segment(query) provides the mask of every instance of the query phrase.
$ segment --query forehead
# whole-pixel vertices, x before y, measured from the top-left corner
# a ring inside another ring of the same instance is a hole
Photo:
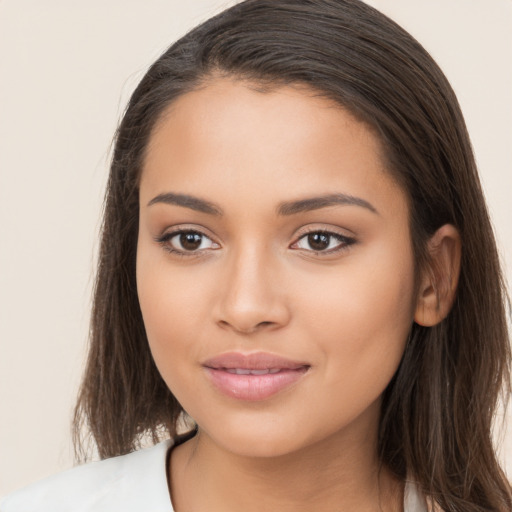
[[[402,194],[383,163],[381,143],[370,128],[345,109],[306,87],[284,86],[263,91],[251,83],[227,79],[215,79],[198,89],[183,95],[170,105],[154,128],[149,144],[141,179],[141,194],[162,193],[162,188],[185,193],[201,191],[211,194],[232,192],[236,194],[246,193],[250,196],[276,201],[290,198],[336,191],[360,196],[371,192],[374,200],[386,199],[390,193]]]

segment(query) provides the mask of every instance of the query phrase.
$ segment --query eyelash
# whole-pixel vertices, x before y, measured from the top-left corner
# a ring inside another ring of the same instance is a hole
[[[181,257],[197,257],[207,249],[192,250],[188,251],[173,248],[170,242],[173,238],[183,235],[197,235],[202,238],[201,243],[205,238],[210,240],[214,244],[218,245],[208,236],[200,231],[192,229],[179,229],[179,230],[168,232],[156,238],[155,241],[161,245],[163,249],[172,254]],[[290,245],[291,249],[302,240],[311,235],[323,235],[331,239],[333,238],[340,242],[335,248],[324,250],[305,249],[305,251],[318,255],[331,255],[346,250],[357,241],[354,238],[345,236],[335,232],[319,229],[312,229],[299,236],[295,242]]]
[[[317,250],[311,249],[306,251],[312,253],[315,255],[329,255],[344,251],[348,249],[352,245],[356,243],[356,238],[348,237],[332,231],[321,229],[314,229],[314,228],[300,235],[296,242],[291,245],[297,245],[301,240],[311,235],[323,235],[327,237],[336,239],[340,243],[334,248],[326,250]]]
[[[178,229],[178,230],[165,233],[159,237],[154,240],[158,243],[168,252],[179,257],[196,257],[200,255],[205,249],[201,250],[187,251],[173,248],[170,243],[173,238],[183,235],[199,235],[203,239],[207,239],[211,240],[211,238],[205,234],[200,231],[192,229]],[[212,241],[213,245],[216,243]]]

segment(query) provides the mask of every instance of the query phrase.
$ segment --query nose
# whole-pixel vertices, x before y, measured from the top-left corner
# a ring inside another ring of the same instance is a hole
[[[248,251],[241,251],[232,260],[226,263],[225,273],[226,277],[219,291],[216,310],[216,322],[220,327],[234,331],[240,334],[248,335],[265,330],[273,330],[286,326],[290,319],[290,311],[288,301],[286,297],[286,288],[280,279],[278,266],[258,251],[249,249]]]

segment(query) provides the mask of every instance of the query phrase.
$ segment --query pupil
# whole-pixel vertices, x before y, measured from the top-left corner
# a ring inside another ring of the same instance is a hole
[[[324,250],[329,246],[329,242],[330,236],[322,233],[315,233],[308,235],[308,242],[311,248],[315,250]]]
[[[197,233],[182,233],[180,236],[180,242],[183,248],[187,250],[194,250],[198,248],[201,243],[201,235]]]

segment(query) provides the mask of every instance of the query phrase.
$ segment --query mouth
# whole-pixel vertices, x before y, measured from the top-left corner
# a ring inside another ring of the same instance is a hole
[[[267,399],[288,388],[299,381],[308,372],[310,365],[306,363],[294,361],[271,354],[263,353],[244,354],[238,353],[227,353],[205,361],[203,366],[210,381],[216,390],[226,396],[240,400],[253,401],[259,401]]]
[[[229,373],[233,374],[242,375],[260,375],[273,374],[281,372],[283,370],[280,368],[263,369],[259,370],[254,369],[236,368],[217,368],[224,370]]]

